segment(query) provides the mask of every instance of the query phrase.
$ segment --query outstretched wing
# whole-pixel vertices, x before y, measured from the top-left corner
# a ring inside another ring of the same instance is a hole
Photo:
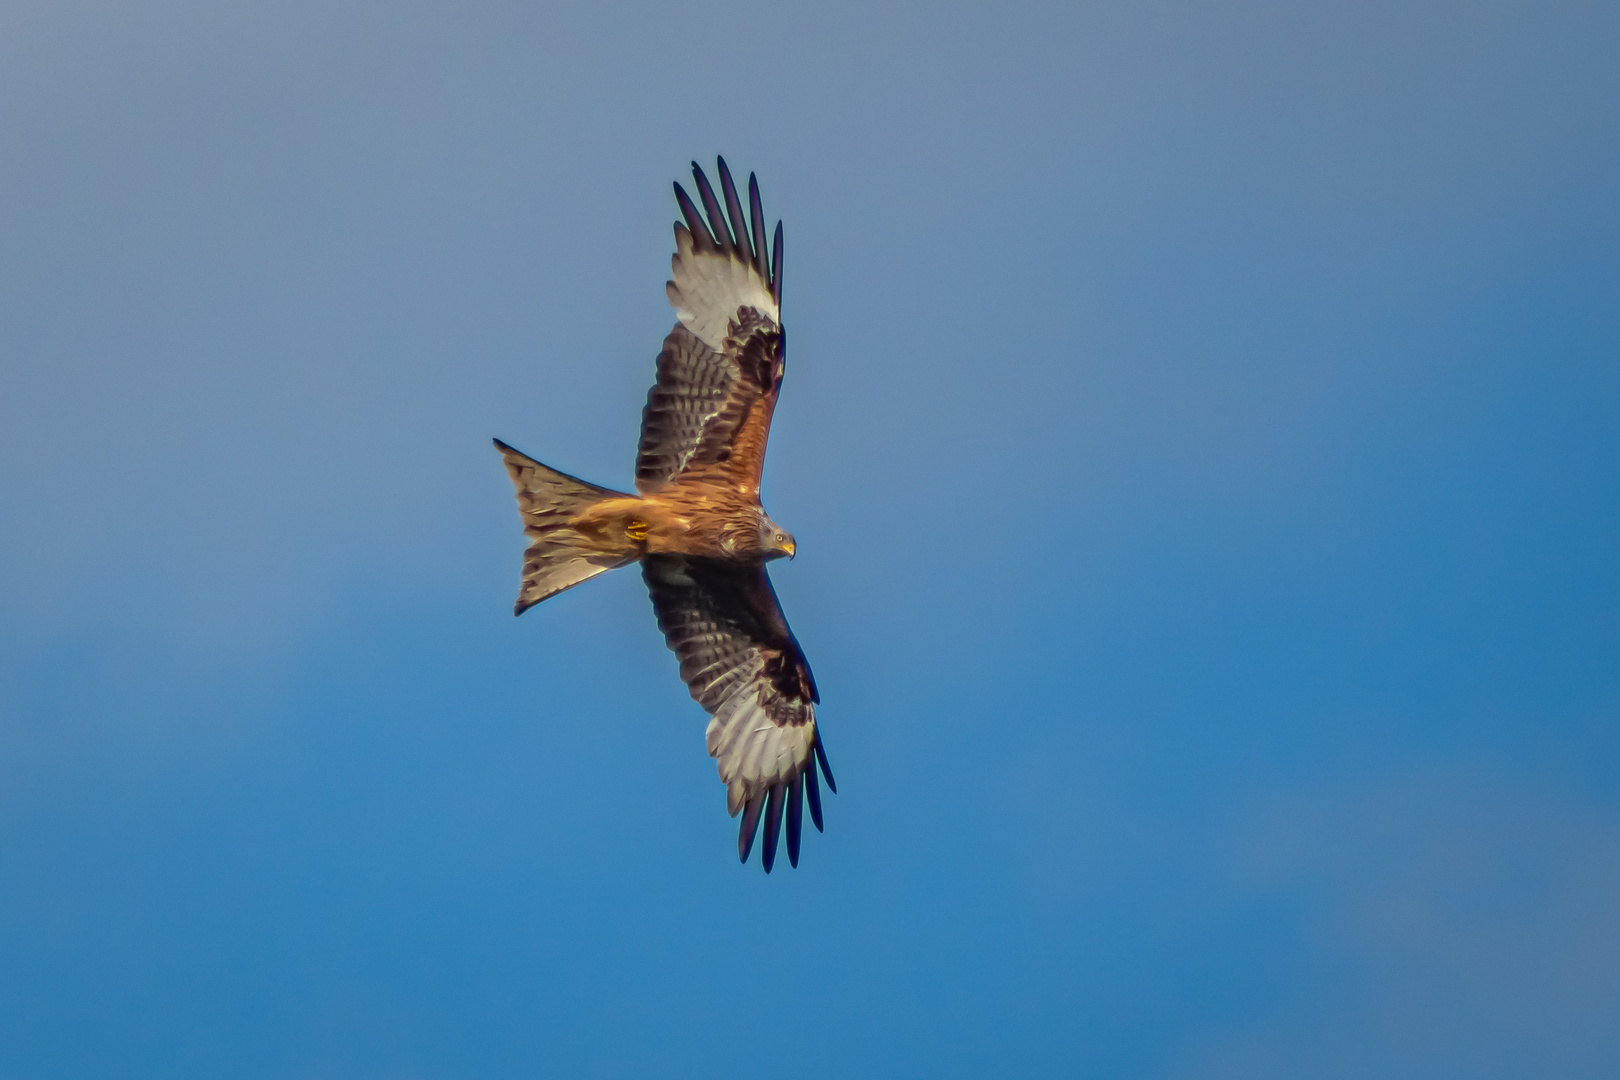
[[[658,359],[657,376],[645,409],[636,472],[637,489],[644,493],[658,490],[679,477],[701,476],[731,485],[744,484],[757,494],[772,413],[784,367],[784,335],[780,324],[781,224],[777,224],[773,244],[766,246],[763,213],[756,180],[750,175],[747,221],[727,164],[720,158],[718,168],[725,205],[724,212],[700,166],[692,168],[707,220],[677,183],[674,190],[686,223],[675,224],[676,250],[666,291],[678,317]]]
[[[832,791],[836,789],[822,749],[814,712],[818,696],[810,669],[787,624],[763,566],[742,566],[681,556],[655,555],[643,559],[643,571],[658,621],[692,695],[712,717],[706,732],[707,748],[727,786],[728,812],[743,815],[738,839],[740,860],[747,861],[762,812],[766,822],[762,863],[768,873],[774,864],[780,826],[785,815],[789,861],[798,865],[803,801],[808,800],[813,825],[823,828],[816,763]]]

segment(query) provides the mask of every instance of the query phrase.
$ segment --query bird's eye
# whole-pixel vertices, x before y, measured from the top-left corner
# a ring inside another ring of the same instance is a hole
[[[775,534],[775,541],[780,542],[785,541],[786,538],[784,533],[779,532]]]

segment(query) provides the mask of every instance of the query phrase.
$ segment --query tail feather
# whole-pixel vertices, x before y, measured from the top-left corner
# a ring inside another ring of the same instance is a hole
[[[609,499],[629,497],[622,493],[599,487],[553,469],[494,439],[512,479],[530,546],[525,552],[520,592],[514,608],[515,616],[546,599],[606,571],[634,562],[636,554],[603,550],[569,523],[594,503]]]

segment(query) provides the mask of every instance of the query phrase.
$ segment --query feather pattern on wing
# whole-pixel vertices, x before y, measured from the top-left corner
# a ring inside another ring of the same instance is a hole
[[[725,484],[744,484],[756,494],[777,393],[785,367],[785,337],[780,324],[779,293],[773,278],[780,273],[781,230],[778,224],[774,264],[766,249],[757,181],[751,176],[747,217],[724,159],[719,162],[724,210],[700,168],[692,166],[706,217],[677,183],[675,192],[687,222],[676,225],[676,252],[667,291],[679,318],[658,359],[657,379],[647,398],[637,465],[637,487],[642,493],[657,491],[686,473]]]
[[[764,268],[771,263],[763,251],[754,251],[755,240],[743,223],[740,204],[727,167],[721,158],[719,170],[728,206],[732,212],[730,224],[701,168],[693,162],[694,177],[707,214],[707,221],[678,183],[674,188],[686,222],[675,225],[676,251],[672,258],[672,277],[665,290],[680,322],[712,349],[720,350],[740,309],[752,308],[773,322],[780,323],[780,294]],[[751,211],[758,190],[751,177]],[[756,220],[753,233],[763,233],[763,223]]]
[[[645,409],[636,472],[637,489],[647,494],[678,481],[710,481],[757,497],[772,418],[783,372],[781,329],[756,312],[747,311],[727,339],[725,351],[716,353],[679,324],[668,336],[658,362],[658,379],[650,391]]]
[[[784,618],[763,566],[740,566],[682,556],[648,556],[642,567],[659,623],[693,698],[711,714],[705,740],[728,792],[728,812],[747,810],[738,853],[746,859],[760,802],[776,791],[773,814],[767,813],[767,852],[773,858],[776,844],[769,831],[787,814],[790,859],[797,865],[801,814],[785,800],[802,798],[801,774],[815,767],[818,734],[814,706],[819,699],[812,674]],[[812,803],[815,818],[821,818],[818,800]]]
[[[643,493],[656,491],[685,469],[697,451],[707,428],[714,423],[731,399],[738,372],[735,364],[706,345],[679,322],[666,338],[657,362],[657,380],[649,392],[644,412],[636,468],[636,487]]]

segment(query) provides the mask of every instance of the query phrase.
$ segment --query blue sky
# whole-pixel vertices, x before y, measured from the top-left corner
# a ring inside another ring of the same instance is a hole
[[[0,1077],[388,1078],[709,1076],[738,1069],[789,1077],[1598,1078],[1620,1074],[1620,138],[1620,10],[1596,3],[849,5],[200,4],[8,4],[0,21]],[[790,369],[766,471],[766,506],[800,541],[774,581],[823,690],[822,722],[840,787],[796,871],[741,867],[701,729],[634,573],[613,574],[511,619],[522,536],[492,435],[594,482],[625,487],[666,308],[673,181],[717,153],[760,178],[768,214],[785,218]]]

